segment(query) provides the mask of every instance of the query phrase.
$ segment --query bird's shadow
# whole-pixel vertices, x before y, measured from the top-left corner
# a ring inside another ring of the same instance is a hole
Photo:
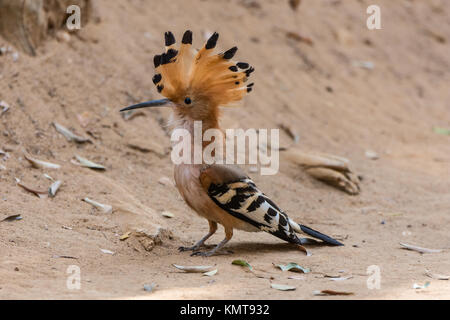
[[[244,242],[235,243],[229,244],[217,253],[217,255],[227,255],[237,253],[242,254],[260,252],[277,252],[300,251],[298,245],[289,243],[278,243]],[[323,247],[330,246],[325,243],[319,242],[312,239],[308,239],[308,243],[306,243],[307,248],[312,247]],[[209,249],[216,247],[212,244],[208,244],[202,248]]]

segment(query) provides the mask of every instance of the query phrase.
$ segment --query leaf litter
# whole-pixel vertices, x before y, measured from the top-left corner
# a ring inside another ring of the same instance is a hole
[[[49,197],[55,197],[57,192],[59,189],[62,183],[62,182],[58,180],[54,182],[53,182],[51,186],[49,188],[48,193]]]
[[[442,249],[431,249],[417,246],[409,244],[403,243],[399,243],[403,248],[414,251],[422,253],[437,253],[442,252]]]
[[[434,127],[433,129],[434,133],[440,134],[443,135],[449,135],[450,137],[450,129],[443,128],[439,127]]]
[[[47,198],[48,194],[48,190],[42,191],[44,190],[38,190],[34,188],[29,187],[23,184],[20,180],[21,179],[16,178],[17,185],[21,187],[27,191],[34,194],[40,198]]]
[[[450,279],[450,275],[447,275],[432,273],[430,270],[426,269],[425,274],[426,275],[431,278],[433,279],[440,280],[448,280]]]
[[[10,222],[20,220],[22,219],[22,216],[19,214],[14,214],[16,215],[11,215],[7,217],[0,221],[3,222]]]
[[[168,211],[164,211],[160,214],[164,217],[167,218],[172,218],[176,216],[172,213]]]
[[[422,285],[415,283],[413,285],[413,289],[423,289],[427,288],[430,284],[430,282],[426,281],[428,282],[426,282]]]
[[[80,136],[77,135],[65,127],[55,122],[53,122],[53,124],[56,130],[60,133],[70,142],[75,141],[73,142],[81,143],[90,142],[90,140],[84,137]]]
[[[307,256],[312,256],[312,253],[308,251],[305,247],[301,245],[297,245],[298,249],[301,251],[303,251],[306,255]]]
[[[185,272],[190,273],[206,273],[215,270],[210,270],[214,267],[212,266],[185,266],[174,264],[172,264],[174,267]]]
[[[296,290],[296,287],[288,285],[279,284],[271,283],[271,288],[276,289],[282,291],[292,291]]]
[[[313,292],[313,295],[318,296],[345,296],[354,295],[354,293],[352,292],[339,291],[329,290],[317,290]]]
[[[78,161],[79,162],[73,161],[71,162],[73,163],[80,166],[92,169],[101,170],[106,170],[106,168],[102,165],[89,160],[83,157],[76,155],[75,156]]]
[[[282,270],[283,271],[288,271],[304,273],[309,273],[311,270],[308,268],[303,267],[297,264],[298,263],[291,262],[286,265],[278,264],[272,264],[276,267]]]
[[[107,249],[100,249],[102,253],[107,254],[113,255],[116,253],[112,251]]]
[[[66,255],[53,255],[52,258],[58,258],[69,259],[73,259],[77,260],[79,258],[77,257]]]
[[[241,266],[246,267],[251,271],[253,271],[253,267],[246,261],[244,260],[239,259],[232,261],[233,266],[234,265],[238,265]]]
[[[215,270],[212,270],[208,272],[203,273],[204,276],[208,276],[210,277],[215,275],[218,271],[218,269],[213,269]]]
[[[0,101],[0,109],[1,107],[0,113],[0,117],[4,115],[3,114],[7,112],[10,108],[9,104],[4,101]]]
[[[44,161],[33,158],[27,155],[24,155],[25,158],[29,163],[30,161],[31,165],[35,168],[42,169],[60,169],[61,167],[60,165]]]
[[[343,281],[353,278],[353,276],[352,275],[346,276],[339,276],[341,277],[331,276],[326,275],[323,277],[325,277],[332,281]]]
[[[130,230],[129,232],[127,232],[121,236],[120,236],[119,240],[123,241],[129,238],[131,234]]]
[[[83,201],[91,205],[100,210],[104,213],[112,213],[112,206],[100,203],[91,199],[86,197],[86,198],[83,199]]]

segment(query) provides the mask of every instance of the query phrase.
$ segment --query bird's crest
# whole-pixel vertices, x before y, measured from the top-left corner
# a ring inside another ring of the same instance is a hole
[[[182,103],[188,97],[194,97],[207,103],[218,106],[240,101],[246,94],[252,90],[253,83],[246,84],[248,78],[254,70],[248,63],[231,61],[237,50],[237,46],[216,55],[214,51],[219,35],[215,33],[210,37],[201,49],[197,51],[192,48],[192,32],[189,30],[184,33],[180,47],[175,49],[175,36],[170,32],[165,32],[165,39],[166,51],[160,55],[155,55],[154,62],[156,73],[152,79],[160,93],[172,101]]]

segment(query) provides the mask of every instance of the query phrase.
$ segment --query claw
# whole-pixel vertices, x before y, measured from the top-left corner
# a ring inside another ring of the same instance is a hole
[[[180,246],[178,249],[179,252],[192,251],[196,250],[198,248],[195,248],[195,246],[190,247],[186,247]]]
[[[179,252],[192,251],[196,251],[201,247],[199,246],[195,245],[191,247],[180,247],[178,248]]]
[[[211,250],[212,251],[201,252],[203,251],[196,251],[191,254],[191,256],[199,256],[208,257],[214,254],[215,253]]]

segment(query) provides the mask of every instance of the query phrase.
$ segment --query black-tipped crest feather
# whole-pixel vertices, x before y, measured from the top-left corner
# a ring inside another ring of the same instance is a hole
[[[169,31],[165,33],[165,46],[167,46],[167,47],[172,45],[175,44],[175,38],[172,32]]]
[[[215,48],[219,35],[217,32],[214,32],[212,36],[208,39],[206,44],[205,47],[207,50]]]
[[[161,74],[155,74],[152,79],[152,80],[155,85],[159,83],[160,82],[162,78]]]
[[[192,44],[192,32],[191,30],[187,30],[184,34],[182,40],[182,44]]]
[[[230,49],[225,52],[224,51],[223,57],[224,59],[228,60],[233,58],[235,54],[238,49],[237,47],[234,47]]]

